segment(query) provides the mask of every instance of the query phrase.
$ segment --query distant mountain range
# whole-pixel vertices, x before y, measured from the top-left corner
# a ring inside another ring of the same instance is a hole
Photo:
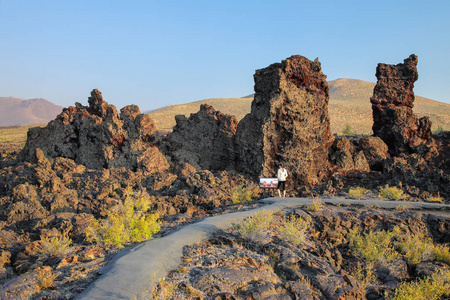
[[[332,132],[341,134],[348,124],[357,134],[371,134],[373,120],[370,100],[375,83],[352,79],[338,79],[329,82],[330,92],[329,112]],[[62,107],[40,98],[26,100],[10,97],[0,97],[0,126],[20,126],[32,124],[41,124],[46,123],[53,119],[62,111]],[[175,115],[182,114],[188,116],[199,111],[200,105],[205,103],[224,113],[234,115],[240,120],[250,111],[253,95],[240,98],[218,98],[202,100],[189,103],[164,107],[148,113],[155,122],[158,130],[171,131],[175,124]],[[424,116],[429,116],[433,124],[432,130],[436,130],[440,126],[445,130],[450,130],[450,104],[440,102],[421,97],[416,95],[414,111],[419,117]]]
[[[331,123],[331,129],[333,133],[341,134],[348,124],[357,134],[371,134],[373,122],[370,98],[373,94],[375,83],[352,79],[338,79],[329,82],[330,94],[329,111]],[[155,110],[148,113],[155,122],[158,129],[167,131],[171,131],[175,123],[174,115],[183,114],[189,117],[191,113],[196,113],[199,109],[201,104],[207,104],[212,105],[215,109],[228,114],[235,115],[239,120],[249,113],[253,96],[252,95],[242,98],[218,98],[202,100],[185,104],[174,105]],[[419,117],[424,116],[429,116],[433,124],[432,130],[436,130],[440,126],[446,130],[450,130],[450,104],[440,102],[421,97],[416,95],[414,111]]]
[[[47,100],[40,98],[26,100],[12,97],[0,97],[0,126],[21,126],[33,124],[39,124],[46,123],[53,119],[61,112],[63,107],[57,105]]]

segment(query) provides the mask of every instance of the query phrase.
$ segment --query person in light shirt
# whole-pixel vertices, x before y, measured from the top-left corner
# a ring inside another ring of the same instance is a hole
[[[287,170],[284,168],[282,163],[280,163],[279,168],[277,172],[278,184],[278,189],[279,197],[285,197],[286,195],[286,187],[285,185],[287,176],[288,176]],[[283,196],[281,195],[281,191],[283,191]]]

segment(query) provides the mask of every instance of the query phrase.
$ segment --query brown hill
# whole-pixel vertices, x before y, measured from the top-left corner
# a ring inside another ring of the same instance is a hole
[[[333,133],[341,134],[348,123],[358,134],[371,134],[373,121],[370,101],[375,83],[352,79],[338,79],[329,82],[330,90],[330,96],[329,111],[331,122],[331,128]],[[207,104],[212,105],[215,109],[227,114],[235,115],[239,120],[249,113],[253,98],[251,96],[242,98],[224,98],[206,99],[185,104],[168,106],[149,113],[159,130],[165,130],[170,131],[175,124],[175,115],[182,114],[187,116],[198,111],[201,104]],[[416,96],[414,112],[420,116],[429,116],[433,124],[433,130],[435,130],[440,126],[446,130],[450,130],[450,105],[445,103],[440,102],[418,96]]]
[[[53,119],[62,111],[62,107],[54,104],[47,100],[41,98],[25,100],[23,99],[11,97],[0,97],[0,126],[22,126],[26,125],[46,123]]]

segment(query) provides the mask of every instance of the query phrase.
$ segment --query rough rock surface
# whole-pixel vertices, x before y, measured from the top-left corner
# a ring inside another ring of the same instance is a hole
[[[199,170],[205,169],[210,170],[219,170],[234,169],[234,138],[237,127],[237,120],[235,116],[227,115],[215,110],[211,105],[203,104],[198,112],[187,118],[183,115],[176,116],[176,125],[173,130],[168,136],[167,140],[164,144],[163,151],[175,161],[183,163],[188,163]]]
[[[369,136],[371,137],[362,137],[359,141],[359,147],[363,152],[368,162],[370,167],[375,170],[381,170],[382,161],[388,158],[388,147],[381,138],[377,137]]]
[[[121,109],[120,117],[115,107],[104,101],[100,92],[96,89],[91,92],[88,102],[90,106],[86,107],[78,103],[73,107],[67,108],[44,128],[35,127],[29,130],[26,144],[20,155],[23,160],[36,162],[36,149],[41,149],[45,157],[50,158],[62,157],[72,159],[77,163],[92,169],[99,169],[117,167],[125,167],[132,170],[141,169],[151,172],[164,171],[170,166],[158,148],[150,143],[150,136],[156,131],[156,127],[148,115],[141,114],[137,105],[131,105]]]
[[[210,215],[223,213],[230,210],[243,209],[244,205],[233,205],[232,194],[237,186],[246,186],[253,196],[258,197],[258,191],[256,185],[246,180],[241,176],[224,172],[197,171],[192,166],[185,164],[173,168],[173,173],[168,171],[152,173],[139,169],[135,171],[124,168],[116,168],[97,170],[87,168],[83,165],[75,163],[73,159],[59,157],[49,160],[41,149],[36,149],[35,163],[24,162],[2,158],[0,162],[0,299],[71,299],[98,276],[97,270],[118,250],[114,247],[106,247],[85,242],[86,228],[95,219],[103,219],[113,210],[120,208],[132,187],[131,198],[145,200],[150,206],[149,212],[157,212],[163,222],[160,235],[180,226]],[[40,237],[45,236],[56,236],[65,235],[71,238],[73,242],[66,257],[48,258],[40,252]],[[38,272],[42,266],[51,268],[51,272],[56,276],[52,290],[39,290]]]
[[[321,66],[318,60],[311,61],[304,57],[297,55],[263,69],[257,70],[254,75],[255,85],[255,94],[250,113],[239,122],[236,137],[236,152],[237,170],[255,177],[274,177],[279,163],[284,163],[290,175],[288,183],[291,189],[303,184],[310,185],[316,184],[325,176],[328,160],[328,149],[334,140],[330,132],[330,126],[328,112],[329,90],[325,75],[321,71]]]
[[[351,171],[366,172],[370,171],[370,166],[363,151],[357,149],[356,145],[350,140],[345,137],[337,137],[334,142],[330,150],[330,162],[335,164],[343,170],[346,171]]]
[[[265,237],[251,242],[237,230],[231,229],[217,233],[207,242],[195,245],[185,246],[183,253],[183,261],[179,266],[178,270],[174,270],[158,288],[156,294],[161,296],[165,285],[177,286],[173,291],[176,299],[190,299],[193,295],[210,299],[372,299],[384,299],[385,293],[392,294],[400,282],[415,280],[428,276],[438,269],[448,270],[449,266],[444,263],[424,258],[424,262],[417,265],[417,269],[408,265],[406,257],[399,255],[397,259],[390,261],[383,257],[380,261],[374,264],[357,254],[353,249],[349,239],[350,232],[358,230],[365,234],[374,231],[391,231],[395,226],[401,229],[403,236],[420,233],[424,233],[437,244],[444,246],[447,241],[450,218],[424,212],[400,212],[365,208],[324,206],[320,211],[311,213],[304,207],[295,208],[273,217],[273,226],[267,229]],[[303,242],[296,244],[275,230],[282,222],[293,218],[302,219],[310,225]],[[373,269],[374,278],[368,284],[364,282],[366,274],[361,273],[361,267]]]
[[[402,63],[396,65],[378,64],[376,71],[377,83],[374,89],[373,97],[371,99],[374,120],[373,129],[374,135],[380,137],[388,146],[390,154],[396,156],[402,153],[408,153],[417,152],[422,153],[426,152],[426,144],[431,134],[431,122],[428,117],[418,118],[413,112],[414,93],[413,91],[414,83],[418,78],[417,63],[419,59],[413,54]]]

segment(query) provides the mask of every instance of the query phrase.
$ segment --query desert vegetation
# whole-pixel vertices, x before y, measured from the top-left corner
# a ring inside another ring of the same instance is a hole
[[[341,297],[351,299],[376,296],[382,299],[411,299],[413,294],[422,299],[437,299],[450,294],[450,282],[448,277],[450,268],[448,257],[448,245],[434,241],[437,236],[429,236],[423,231],[427,216],[422,217],[411,229],[401,226],[409,214],[369,209],[356,213],[350,208],[337,208],[325,207],[319,212],[309,212],[305,206],[302,210],[297,209],[278,214],[263,210],[236,224],[231,228],[220,233],[205,243],[185,247],[183,261],[179,267],[183,272],[173,272],[154,288],[157,292],[169,284],[172,288],[172,299],[189,299],[193,291],[200,297],[210,297],[224,292],[242,297],[250,297],[265,291],[266,295],[285,295],[293,298],[297,294],[328,298]],[[341,288],[329,290],[330,281],[322,280],[322,272],[326,272],[325,276],[334,278],[333,285]],[[368,224],[366,219],[368,214],[376,217],[377,223]],[[228,279],[207,276],[222,271]],[[396,225],[390,229],[382,229],[391,225],[391,219]],[[386,281],[396,281],[395,285],[386,285]],[[251,277],[246,278],[247,274],[256,274]],[[267,284],[273,288],[267,290]],[[251,273],[257,269],[258,273]]]
[[[409,75],[392,82],[379,78],[372,100],[374,112],[383,109],[390,113],[373,113],[374,136],[332,135],[328,110],[328,84],[319,64],[297,54],[280,63],[255,72],[255,88],[258,107],[238,123],[237,119],[204,104],[190,117],[177,116],[177,125],[170,134],[162,134],[148,114],[142,114],[136,105],[128,105],[120,110],[104,101],[100,90],[93,90],[86,106],[78,104],[65,110],[44,128],[30,128],[25,146],[9,144],[0,153],[0,298],[72,299],[98,277],[99,271],[122,247],[160,237],[179,227],[210,216],[251,208],[260,211],[225,230],[215,232],[207,242],[184,247],[182,264],[167,276],[155,279],[156,289],[149,293],[155,298],[177,299],[230,297],[239,298],[272,297],[322,299],[376,299],[400,297],[411,288],[427,290],[428,295],[447,295],[449,252],[449,218],[446,210],[430,211],[428,207],[445,208],[450,198],[449,172],[450,136],[447,131],[431,136],[429,118],[417,119],[411,108],[411,97],[390,99],[390,95],[411,95],[413,83],[417,78],[417,56],[411,54],[402,65],[378,64],[377,76]],[[257,187],[258,177],[273,177],[280,161],[288,168],[288,195],[311,198],[313,203],[274,214],[253,201],[271,195]],[[337,128],[346,133],[364,133],[363,126],[347,117]],[[327,201],[327,197],[348,197],[361,200],[355,201]],[[356,88],[344,96],[348,101],[361,96]],[[404,115],[409,117],[404,123],[392,122]],[[314,82],[314,92],[304,82]],[[418,125],[411,130],[404,128],[413,123]],[[374,202],[387,209],[373,207]],[[397,107],[403,100],[407,105]],[[445,289],[435,291],[436,285]]]

